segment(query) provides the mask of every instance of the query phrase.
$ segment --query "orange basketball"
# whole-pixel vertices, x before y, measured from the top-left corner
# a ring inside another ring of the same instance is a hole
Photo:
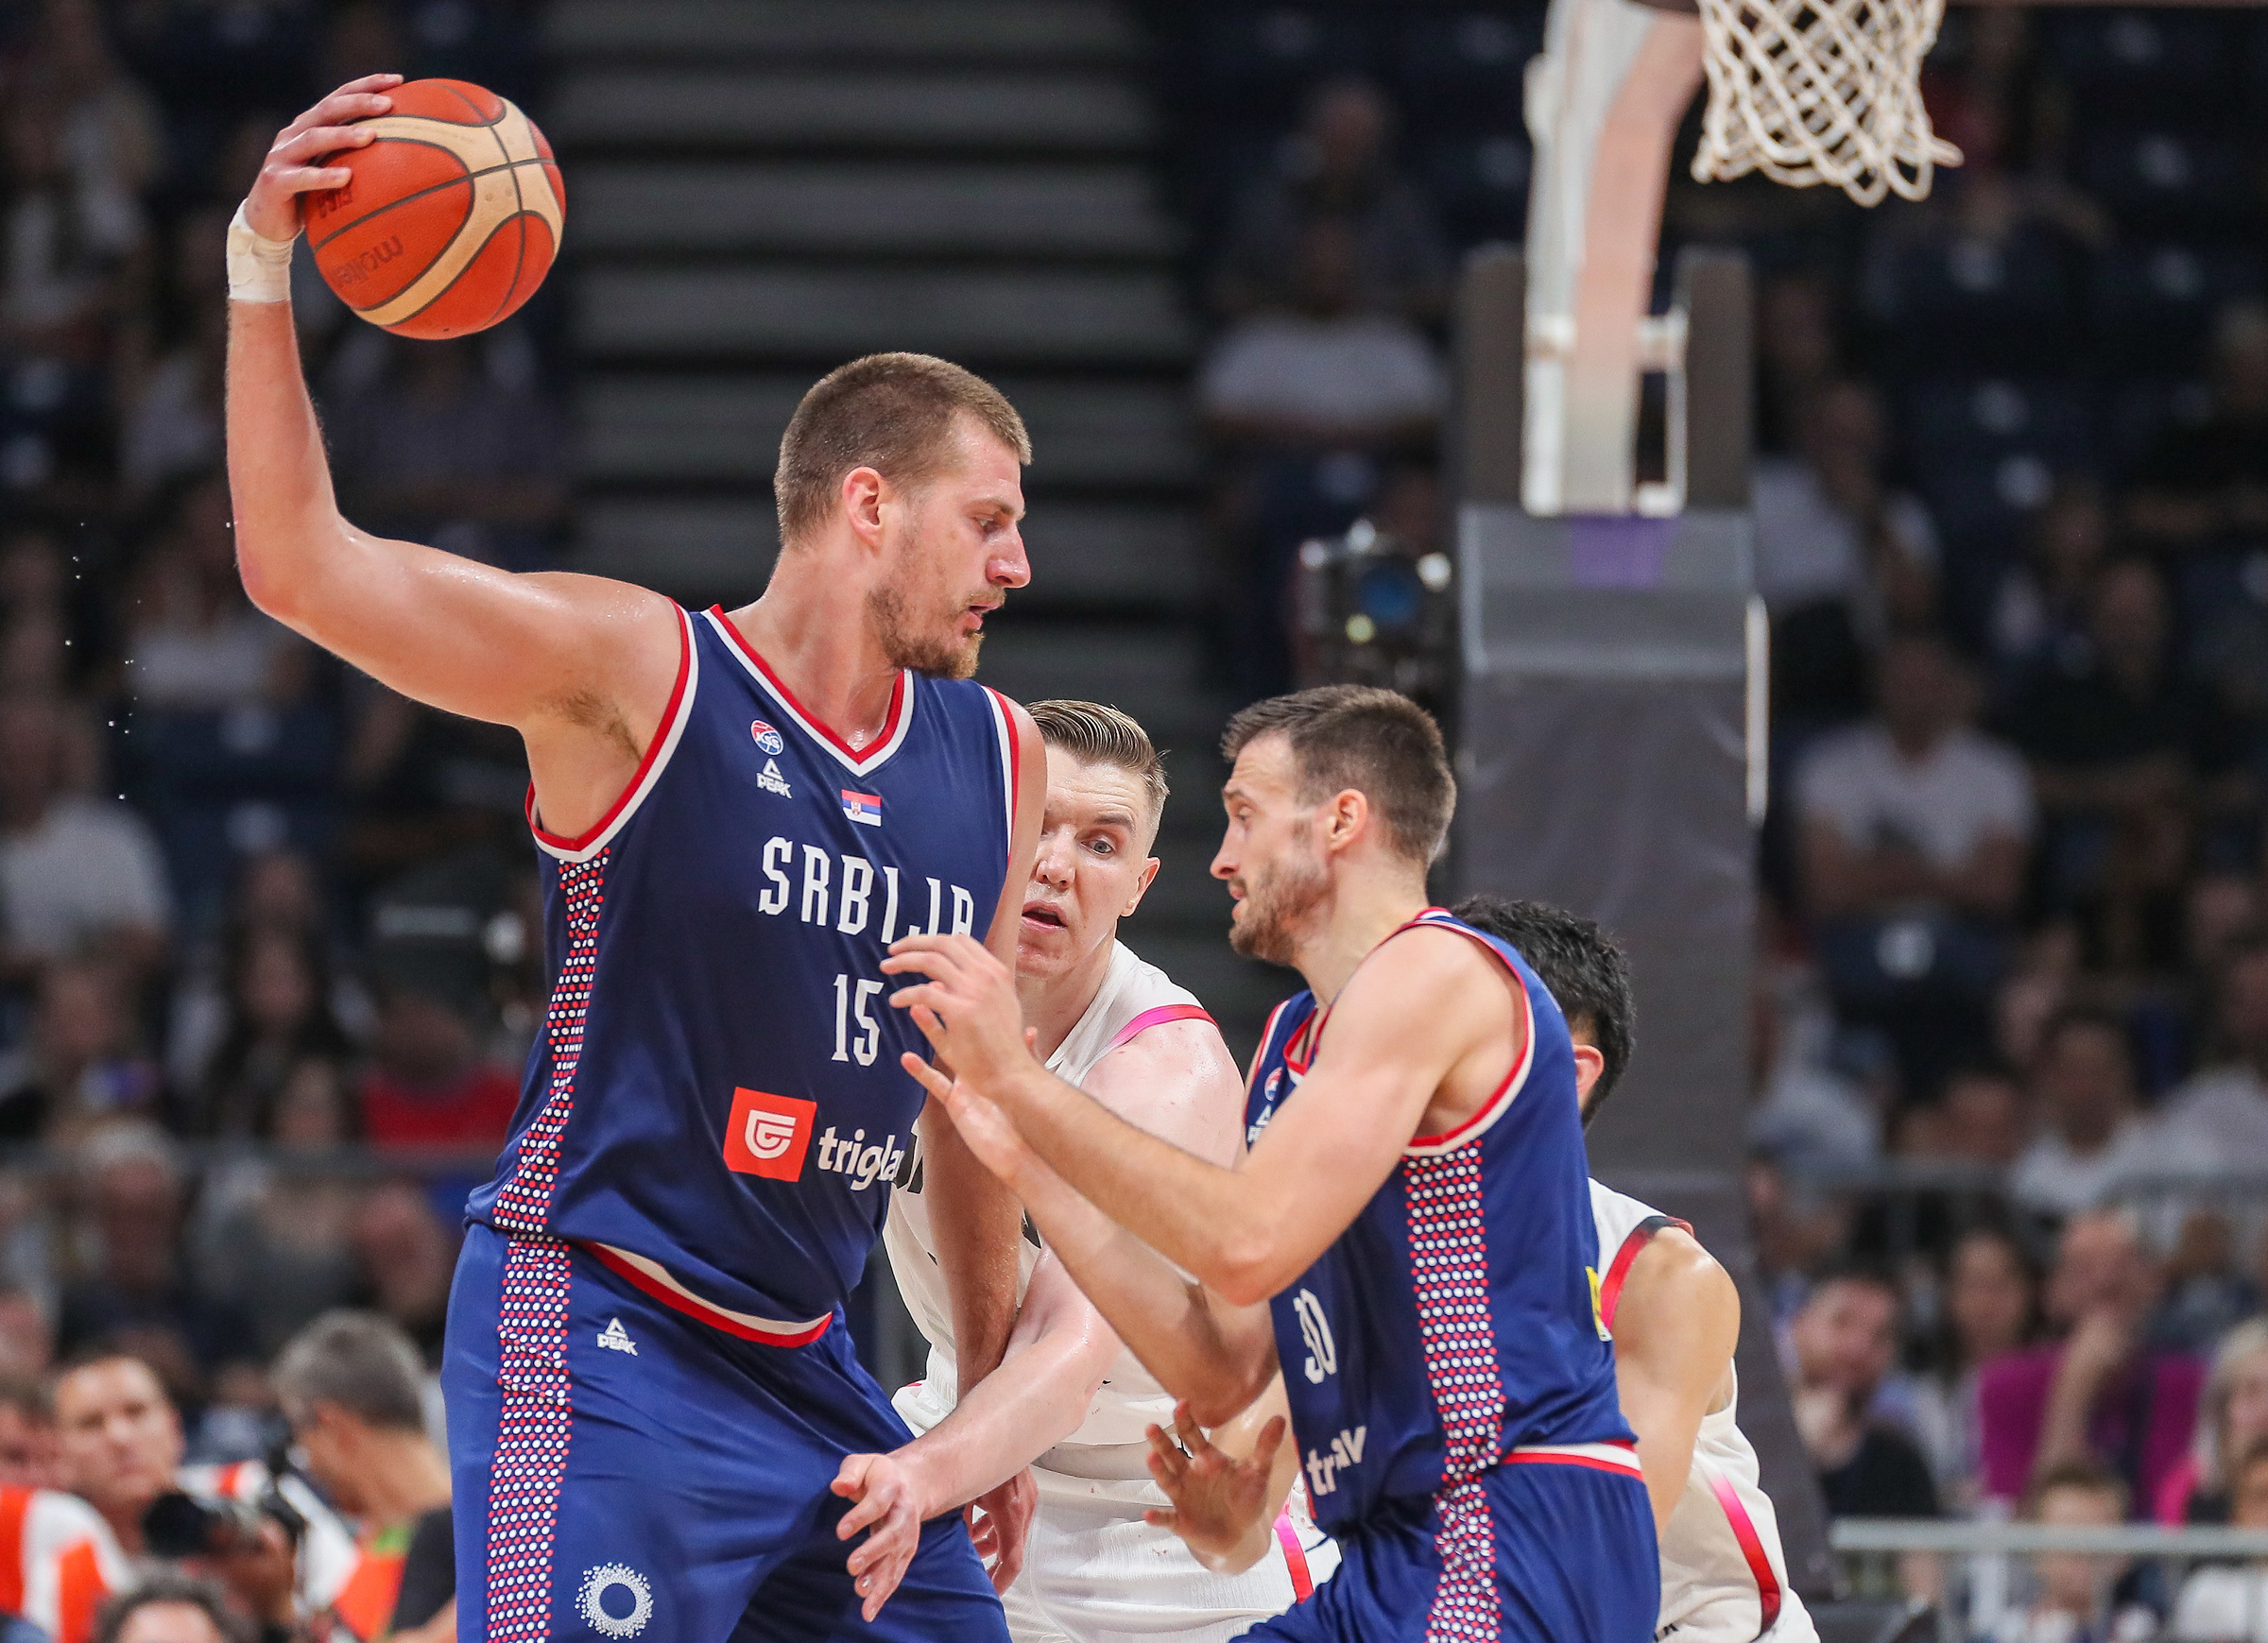
[[[318,268],[329,287],[363,318],[399,334],[438,340],[482,331],[510,316],[535,292],[553,262],[563,227],[563,182],[550,147],[535,126],[510,102],[476,85],[450,79],[422,79],[394,88],[392,112],[357,123],[375,135],[366,145],[338,152],[322,163],[353,173],[345,188],[308,197],[304,227]]]

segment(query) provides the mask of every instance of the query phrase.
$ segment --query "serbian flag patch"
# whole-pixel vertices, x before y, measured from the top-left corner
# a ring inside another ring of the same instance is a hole
[[[878,828],[882,826],[882,809],[880,796],[848,790],[839,790],[844,813],[849,819],[861,824]]]

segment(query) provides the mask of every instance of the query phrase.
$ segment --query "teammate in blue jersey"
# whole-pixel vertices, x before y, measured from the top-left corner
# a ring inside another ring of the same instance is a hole
[[[1426,904],[1425,877],[1448,827],[1454,787],[1433,719],[1393,692],[1336,685],[1255,705],[1228,727],[1228,831],[1212,867],[1236,899],[1232,940],[1239,952],[1298,967],[1311,984],[1271,1019],[1248,1085],[1248,1151],[1237,1168],[1216,1167],[1133,1128],[1042,1070],[1024,1048],[1008,969],[971,940],[925,935],[899,942],[885,968],[914,984],[893,996],[952,1056],[959,1085],[919,1064],[977,1153],[1016,1188],[1046,1239],[1123,1339],[1207,1427],[1243,1410],[1280,1365],[1316,1520],[1341,1542],[1342,1568],[1307,1601],[1246,1635],[1279,1639],[1552,1639],[1558,1643],[1646,1643],[1659,1590],[1652,1516],[1596,1303],[1598,1257],[1569,1032],[1552,998],[1510,947]]]
[[[348,122],[386,112],[393,76],[348,85],[284,129],[232,229],[228,448],[243,580],[259,607],[411,698],[520,729],[527,748],[554,989],[498,1174],[477,1195],[451,1303],[444,1376],[455,1485],[460,1637],[495,1643],[589,1638],[720,1643],[732,1636],[1005,1639],[998,1600],[959,1517],[920,1525],[903,1490],[847,1459],[897,1448],[910,1434],[855,1360],[840,1312],[885,1220],[892,1176],[921,1122],[929,1205],[967,1386],[997,1363],[1013,1316],[1020,1213],[899,1064],[922,1037],[885,1002],[884,954],[905,933],[960,933],[1011,961],[1045,793],[1046,759],[1023,710],[971,681],[986,615],[1029,576],[1019,530],[1025,430],[1003,396],[958,367],[919,355],[878,354],[837,369],[808,393],[783,436],[775,485],[782,544],[765,596],[743,609],[695,614],[648,590],[583,575],[515,574],[356,529],[339,515],[298,359],[282,265],[300,225],[300,197],[345,182],[320,157],[368,138]],[[1032,1486],[1020,1479],[984,1498],[1001,1581],[1011,1578]]]

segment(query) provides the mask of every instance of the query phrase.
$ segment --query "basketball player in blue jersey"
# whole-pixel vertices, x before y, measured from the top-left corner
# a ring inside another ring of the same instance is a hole
[[[1426,904],[1425,879],[1453,807],[1453,784],[1433,719],[1393,692],[1336,685],[1255,705],[1230,722],[1227,834],[1212,867],[1236,899],[1232,941],[1240,952],[1297,967],[1312,988],[1277,1009],[1256,1057],[1246,1098],[1249,1151],[1235,1169],[1211,1164],[1127,1125],[1040,1067],[1024,1045],[1008,968],[974,941],[925,934],[898,943],[885,968],[914,984],[893,996],[950,1054],[960,1084],[909,1057],[980,1155],[1008,1180],[1080,1287],[1160,1381],[1210,1427],[1241,1412],[1280,1367],[1316,1520],[1341,1543],[1341,1569],[1307,1601],[1245,1634],[1276,1639],[1554,1639],[1560,1643],[1645,1643],[1659,1591],[1653,1522],[1631,1432],[1618,1409],[1611,1345],[1596,1312],[1597,1255],[1569,1031],[1550,996],[1512,948]]]
[[[775,485],[782,546],[764,597],[740,610],[693,613],[646,590],[582,575],[515,574],[356,529],[338,513],[276,266],[299,228],[301,197],[346,180],[318,158],[361,138],[346,122],[387,111],[390,75],[343,87],[283,132],[231,231],[228,449],[243,581],[260,608],[411,698],[522,731],[555,987],[497,1176],[475,1195],[451,1304],[444,1371],[456,1509],[459,1636],[494,1643],[589,1638],[720,1643],[732,1636],[1005,1639],[1000,1606],[962,1522],[947,1516],[922,1530],[909,1560],[841,1526],[867,1489],[844,1457],[895,1449],[909,1434],[855,1359],[840,1311],[885,1219],[892,1177],[921,1122],[931,1216],[967,1387],[998,1362],[1014,1311],[1020,1214],[899,1063],[922,1038],[885,1003],[884,954],[905,933],[963,933],[1010,961],[1044,799],[1045,756],[1023,710],[969,680],[987,614],[1029,576],[1019,527],[1026,433],[1002,395],[960,368],[920,355],[878,354],[836,369],[806,395],[783,436]],[[1006,1577],[1031,1496],[1022,1480],[985,1498]]]

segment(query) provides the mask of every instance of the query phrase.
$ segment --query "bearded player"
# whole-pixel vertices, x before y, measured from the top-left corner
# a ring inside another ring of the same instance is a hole
[[[1800,1599],[1789,1588],[1775,1512],[1760,1485],[1758,1457],[1736,1423],[1737,1382],[1732,1358],[1740,1323],[1737,1289],[1686,1224],[1592,1181],[1589,1188],[1605,1267],[1599,1308],[1615,1339],[1618,1396],[1636,1435],[1659,1539],[1661,1602],[1655,1635],[1662,1643],[1815,1643],[1817,1634]],[[1613,1089],[1630,1056],[1634,1005],[1627,960],[1592,922],[1548,904],[1477,896],[1454,908],[1459,919],[1515,947],[1554,996],[1569,1024],[1586,1126]],[[1174,1503],[1156,1519],[1180,1533],[1199,1558],[1217,1562],[1231,1546],[1249,1543],[1271,1486],[1264,1448],[1236,1457],[1196,1432],[1176,1444],[1153,1428],[1154,1470]]]
[[[885,967],[915,983],[893,996],[951,1055],[960,1084],[909,1058],[983,1158],[1011,1182],[1066,1268],[1165,1387],[1193,1406],[1186,1439],[1244,1409],[1280,1369],[1317,1521],[1340,1542],[1341,1567],[1307,1602],[1246,1633],[1251,1638],[1378,1640],[1462,1637],[1631,1643],[1651,1634],[1659,1593],[1653,1521],[1631,1432],[1617,1405],[1612,1347],[1595,1309],[1597,1238],[1588,1189],[1572,1046],[1556,1004],[1513,948],[1427,904],[1424,882],[1453,807],[1453,781],[1432,717],[1393,692],[1336,685],[1256,704],[1228,726],[1228,828],[1212,871],[1229,883],[1237,950],[1298,967],[1311,985],[1272,1017],[1248,1085],[1246,1155],[1227,1169],[1139,1130],[1047,1071],[1022,1044],[1012,976],[973,940],[922,935],[897,944]]]
[[[783,436],[775,485],[782,544],[765,593],[749,607],[695,614],[646,590],[587,576],[510,573],[356,529],[339,515],[297,354],[283,267],[305,196],[348,180],[319,158],[367,138],[349,123],[387,110],[391,75],[353,81],[283,131],[231,231],[228,444],[241,574],[259,607],[406,696],[520,730],[526,746],[554,991],[497,1176],[474,1195],[451,1305],[444,1377],[456,1503],[459,1635],[500,1642],[581,1636],[721,1643],[746,1623],[767,1637],[1005,1638],[999,1604],[962,1523],[887,1517],[844,1560],[861,1481],[838,1476],[844,1455],[896,1447],[907,1436],[840,1325],[924,1103],[898,1063],[921,1039],[881,1002],[883,954],[904,933],[967,933],[1010,963],[1044,796],[1044,759],[1027,714],[968,679],[988,613],[1029,576],[1019,526],[1025,430],[997,390],[943,360],[885,353],[843,366],[807,394]],[[928,1201],[966,1385],[997,1363],[1014,1311],[1019,1215],[944,1121],[923,1120]],[[1017,1498],[992,1496],[1005,1566],[1013,1562]]]
[[[1053,1256],[1026,1241],[1024,1302],[1003,1365],[958,1405],[952,1320],[939,1283],[919,1155],[908,1158],[885,1236],[900,1288],[931,1346],[927,1379],[899,1393],[896,1407],[921,1439],[875,1463],[903,1471],[920,1515],[945,1510],[1032,1463],[1039,1496],[1022,1574],[1002,1596],[1015,1643],[1098,1643],[1131,1633],[1199,1643],[1227,1638],[1301,1599],[1336,1565],[1336,1550],[1301,1516],[1276,1515],[1262,1530],[1266,1555],[1233,1574],[1215,1573],[1143,1515],[1166,1504],[1147,1472],[1145,1429],[1171,1417],[1172,1400],[1124,1347]],[[1227,1163],[1241,1151],[1242,1083],[1217,1028],[1194,998],[1117,939],[1118,922],[1134,912],[1160,865],[1151,851],[1168,792],[1161,760],[1140,724],[1106,705],[1062,701],[1034,703],[1029,710],[1047,747],[1049,784],[1039,853],[1024,895],[1015,970],[1025,1021],[1048,1068],[1134,1124],[1204,1157]],[[1244,1448],[1281,1398],[1266,1399],[1215,1439],[1229,1449]],[[1279,1468],[1279,1493],[1292,1481],[1289,1454]]]

